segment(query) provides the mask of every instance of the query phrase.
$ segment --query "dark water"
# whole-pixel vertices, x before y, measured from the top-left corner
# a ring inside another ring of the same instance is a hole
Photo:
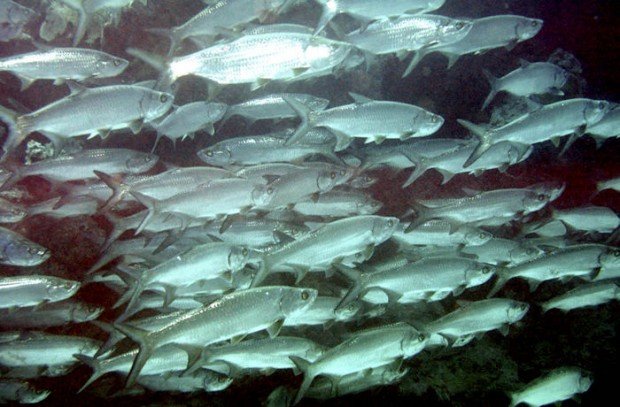
[[[427,56],[407,79],[399,78],[407,63],[391,57],[381,59],[381,64],[368,72],[361,70],[287,87],[270,83],[264,93],[286,90],[304,92],[331,99],[333,105],[348,103],[348,90],[371,97],[417,104],[443,116],[447,121],[436,137],[465,136],[466,132],[455,122],[458,117],[482,124],[489,120],[489,113],[478,110],[489,89],[481,71],[484,67],[499,77],[519,66],[518,58],[542,62],[559,48],[571,54],[582,64],[583,96],[618,102],[620,65],[618,41],[618,15],[616,1],[527,0],[523,1],[448,0],[438,14],[474,18],[498,14],[516,14],[544,19],[544,27],[536,37],[509,50],[502,49],[462,57],[451,70],[446,69],[446,59],[438,54]],[[505,337],[494,331],[466,347],[418,356],[406,362],[411,372],[400,384],[321,403],[327,405],[388,404],[495,406],[509,404],[504,391],[513,390],[557,366],[572,365],[581,367],[593,374],[594,384],[582,397],[582,405],[602,405],[605,397],[614,395],[618,369],[618,337],[620,306],[617,302],[565,314],[554,311],[543,314],[533,306],[520,325]],[[491,170],[478,177],[458,175],[449,184],[440,187],[440,174],[430,171],[404,192],[400,187],[409,172],[395,177],[387,170],[376,172],[380,179],[371,192],[384,203],[383,214],[402,214],[409,199],[459,195],[462,187],[485,189],[525,186],[540,181],[563,180],[568,188],[553,205],[558,209],[588,204],[608,206],[620,213],[620,195],[606,190],[590,201],[597,181],[620,175],[619,140],[609,140],[598,151],[592,139],[583,136],[562,158],[550,144],[537,145],[534,154],[525,162],[510,168],[507,175]],[[288,372],[239,380],[223,393],[186,395],[154,394],[136,397],[107,398],[105,394],[121,389],[121,381],[113,375],[106,375],[81,395],[74,394],[90,374],[90,369],[81,366],[66,378],[42,379],[36,384],[54,391],[44,404],[189,405],[259,405],[278,384],[299,385],[301,379]],[[33,271],[78,279],[96,261],[99,247],[111,227],[102,216],[61,222],[39,217],[22,222],[16,230],[52,250],[53,259]],[[202,8],[200,1],[168,0],[135,6],[124,14],[119,27],[107,29],[105,51],[133,61],[122,78],[128,82],[154,78],[158,73],[129,57],[124,51],[129,45],[162,54],[167,51],[168,40],[146,34],[142,28],[177,26]],[[176,150],[164,139],[157,150],[160,159],[181,165],[200,165],[194,151],[227,137],[268,132],[272,128],[263,123],[247,129],[242,122],[229,121],[213,139],[204,134],[177,144]],[[11,97],[33,110],[65,95],[63,87],[50,91],[50,84],[38,83],[22,94],[10,75],[1,74],[5,84],[0,84],[2,105]],[[503,296],[531,302],[545,301],[575,284],[546,283],[533,295],[522,281],[509,281]],[[114,134],[105,141],[89,140],[87,147],[126,147],[149,151],[155,136],[147,132],[137,136]],[[117,296],[101,285],[89,285],[78,293],[78,298],[110,308]],[[193,79],[181,80],[178,103],[206,98],[206,85]],[[51,186],[43,180],[31,178],[21,182],[36,202],[54,193]],[[105,334],[90,325],[85,324],[49,330],[54,333],[86,335],[105,340]],[[303,5],[291,11],[288,21],[314,23],[318,17],[317,8]],[[231,87],[218,96],[218,100],[233,104],[249,96],[245,87]],[[31,49],[24,43],[1,44],[0,53],[4,56]],[[467,299],[482,299],[485,293],[483,289],[463,295]],[[108,309],[101,318],[112,321],[118,313]],[[319,402],[305,398],[301,405],[313,405]],[[24,271],[6,268],[1,273],[11,274]],[[192,48],[187,44],[179,53],[188,53]],[[68,40],[59,39],[55,45],[67,45]],[[494,103],[500,103],[506,96],[499,95]]]

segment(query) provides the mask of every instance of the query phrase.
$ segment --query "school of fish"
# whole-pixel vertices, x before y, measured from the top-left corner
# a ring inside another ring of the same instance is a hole
[[[510,51],[545,29],[541,19],[509,14],[472,18],[442,16],[445,0],[192,0],[195,15],[178,15],[181,25],[138,27],[154,48],[128,47],[123,57],[107,53],[105,30],[117,30],[124,13],[139,11],[160,0],[87,0],[27,1],[0,0],[0,44],[20,44],[31,51],[0,57],[0,71],[10,87],[25,92],[35,86],[61,96],[32,110],[22,107],[19,97],[1,99],[0,116],[5,132],[0,173],[0,403],[40,403],[55,393],[46,378],[61,379],[77,368],[93,371],[77,391],[88,392],[108,372],[119,377],[115,391],[124,396],[149,392],[223,392],[239,381],[285,369],[302,376],[273,390],[265,405],[286,406],[313,399],[323,400],[397,383],[407,375],[417,356],[467,346],[481,337],[518,330],[533,310],[568,313],[620,299],[619,217],[611,208],[600,206],[555,207],[554,202],[568,191],[562,180],[524,184],[514,176],[510,185],[445,193],[445,186],[456,176],[472,177],[493,171],[510,176],[510,167],[528,161],[545,142],[562,158],[580,137],[593,137],[598,146],[620,135],[620,108],[612,101],[573,95],[567,90],[577,74],[556,61],[516,61],[512,72],[479,72],[489,80],[489,96],[475,107],[488,112],[497,107],[489,124],[458,117],[463,133],[453,137],[436,137],[447,119],[428,109],[400,100],[375,99],[347,87],[336,89],[341,104],[323,97],[318,79],[366,71],[394,56],[403,77],[420,68],[425,56],[436,52],[448,57],[448,69],[464,54],[483,59],[486,51],[505,48],[502,58],[512,61]],[[55,237],[31,235],[23,225],[37,215],[39,220],[103,219],[107,233],[95,261],[84,266],[79,279],[35,271],[52,259],[62,263],[64,256],[45,247]],[[564,401],[588,390],[595,377],[580,366],[551,366],[533,382],[507,389],[505,404],[539,406]],[[409,174],[401,190],[408,207],[399,213],[377,191],[401,170]],[[188,138],[207,140],[181,166],[161,160],[156,153],[176,149]],[[434,190],[420,196],[408,192],[433,168],[441,177]],[[539,285],[555,283],[567,288],[552,298],[536,296]],[[504,288],[516,279],[527,283],[532,293],[523,298]],[[300,23],[288,17],[304,6],[320,17]],[[120,135],[142,141],[124,149],[104,142]],[[613,174],[595,187],[620,191],[620,174]],[[93,286],[113,297],[111,301],[79,297]],[[97,326],[86,335],[61,333],[81,323]],[[501,103],[520,103],[521,109],[510,116],[500,116]],[[126,73],[140,68],[152,76],[136,83]],[[216,138],[225,126],[239,128],[236,136]]]

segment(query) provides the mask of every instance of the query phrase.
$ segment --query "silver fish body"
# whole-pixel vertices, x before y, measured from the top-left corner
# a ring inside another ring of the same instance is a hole
[[[198,131],[205,129],[209,134],[214,135],[214,129],[213,124],[223,118],[227,110],[228,106],[222,103],[208,102],[194,102],[177,107],[160,122],[152,124],[158,134],[158,140],[162,135],[172,140],[176,143],[178,139],[182,140]]]
[[[80,283],[73,281],[50,276],[28,275],[30,276],[6,277],[0,278],[0,292],[2,292],[2,299],[0,303],[0,308],[5,308],[35,306],[47,302],[55,302],[64,300],[74,295],[80,287]]]
[[[72,301],[63,301],[40,305],[36,307],[25,307],[12,310],[0,310],[0,324],[4,327],[14,329],[43,328],[55,326],[60,326],[71,323],[80,323],[90,321],[95,319],[103,312],[103,308],[85,303]]]
[[[51,255],[50,251],[44,247],[31,241],[15,232],[5,228],[0,227],[0,264],[16,266],[29,267],[36,266],[46,261]]]
[[[308,106],[313,110],[324,110],[329,103],[329,100],[306,94],[298,94],[286,93],[284,94],[271,94],[253,99],[234,105],[230,106],[223,120],[226,120],[231,117],[237,115],[244,117],[253,122],[258,120],[291,118],[296,116],[295,112],[283,98],[283,96],[295,99]]]
[[[522,390],[511,393],[511,400],[510,407],[514,407],[520,403],[524,403],[530,406],[537,407],[554,403],[560,403],[573,397],[577,394],[585,392],[589,389],[593,381],[590,376],[580,369],[572,367],[565,367],[555,369],[549,373],[527,384]]]
[[[22,404],[34,404],[44,401],[52,392],[48,390],[40,390],[34,387],[25,381],[12,379],[0,379],[0,403],[16,402]]]
[[[620,289],[616,284],[609,282],[599,282],[590,284],[582,285],[561,295],[551,298],[540,305],[545,313],[552,309],[559,309],[566,312],[574,309],[599,305],[615,300],[620,300]]]

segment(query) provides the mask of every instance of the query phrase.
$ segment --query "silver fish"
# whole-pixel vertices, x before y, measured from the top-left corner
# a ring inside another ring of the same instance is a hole
[[[580,369],[572,367],[565,367],[555,369],[546,375],[534,380],[526,385],[522,390],[514,392],[510,394],[511,400],[510,407],[514,407],[521,403],[536,407],[556,403],[560,403],[573,397],[577,394],[586,392],[590,387],[593,381],[590,376]]]
[[[511,48],[518,43],[533,38],[542,29],[543,21],[539,19],[535,19],[514,15],[497,15],[472,20],[473,25],[466,36],[462,39],[453,43],[427,47],[417,52],[405,72],[404,76],[408,75],[425,56],[433,52],[440,52],[449,58],[448,67],[453,66],[460,56],[468,54],[477,53],[496,48],[505,47]]]
[[[589,232],[606,233],[611,233],[620,226],[620,219],[616,213],[611,209],[607,207],[595,206],[584,207],[560,210],[553,210],[552,214],[553,218],[562,222],[567,226],[573,229]]]
[[[31,267],[41,264],[47,260],[51,255],[50,251],[42,246],[35,243],[17,233],[5,228],[0,227],[0,264],[10,265],[14,266]]]
[[[52,392],[48,390],[40,390],[34,387],[25,381],[12,379],[0,379],[0,402],[4,403],[11,402],[16,402],[22,404],[34,404],[44,401]]]
[[[0,310],[0,324],[4,327],[14,329],[43,328],[55,326],[60,326],[71,323],[81,323],[94,320],[105,310],[101,307],[82,302],[70,301],[61,301],[61,302],[41,304],[35,307],[26,307],[9,310]]]
[[[530,243],[526,240],[520,241],[498,238],[493,238],[480,245],[476,246],[472,245],[468,245],[460,249],[462,253],[476,256],[479,261],[496,265],[508,264],[509,265],[514,265],[531,260],[544,254],[544,251],[535,245]]]
[[[585,99],[569,99],[544,106],[539,109],[524,115],[502,126],[495,128],[485,128],[467,121],[459,119],[457,121],[475,135],[480,141],[473,153],[464,164],[465,169],[470,166],[486,151],[493,145],[501,141],[509,141],[529,145],[558,138],[567,135],[575,133],[563,148],[564,152],[572,143],[577,136],[583,134],[587,128],[601,120],[610,108],[610,104],[605,101]]]
[[[29,215],[25,208],[10,202],[4,199],[0,198],[0,223],[15,223],[19,222]]]
[[[187,137],[193,137],[194,133],[204,129],[208,134],[213,135],[215,131],[213,124],[223,118],[227,110],[228,106],[222,103],[208,102],[195,102],[176,107],[172,112],[159,122],[151,124],[157,132],[157,137],[153,149],[155,149],[161,137],[164,136],[172,140],[175,146],[178,139],[184,140]]]
[[[50,276],[28,275],[29,276],[7,277],[0,278],[0,291],[2,294],[2,299],[0,302],[0,308],[5,308],[35,306],[39,305],[45,302],[57,302],[72,297],[78,290],[80,286],[79,282],[59,278]]]
[[[370,196],[360,191],[354,190],[343,190],[335,189],[328,192],[321,193],[316,200],[307,199],[297,202],[294,207],[295,212],[305,216],[343,217],[361,215],[370,215],[375,213],[381,208],[382,203],[374,199]]]
[[[483,104],[482,109],[485,109],[498,93],[504,91],[516,96],[527,97],[531,95],[550,93],[559,96],[563,96],[561,89],[566,83],[569,78],[569,73],[562,68],[554,64],[546,62],[538,62],[532,63],[522,60],[521,67],[511,72],[500,78],[495,78],[488,70],[482,70],[492,89]]]
[[[404,14],[416,14],[427,13],[441,7],[445,2],[445,0],[389,0],[379,3],[372,0],[316,0],[322,7],[322,13],[316,28],[315,34],[321,32],[331,20],[338,14],[345,13],[363,21],[370,21],[379,19],[385,17],[395,17]]]
[[[541,304],[544,313],[552,309],[559,309],[565,312],[578,308],[595,306],[615,300],[620,300],[620,288],[616,284],[608,282],[602,282],[583,285],[571,290],[566,293],[548,300]]]
[[[449,222],[437,219],[438,220],[430,220],[420,225],[406,234],[404,225],[400,225],[392,236],[392,239],[398,243],[402,250],[408,251],[415,249],[410,246],[423,246],[427,245],[444,246],[448,246],[465,245],[466,247],[483,245],[488,241],[493,238],[492,234],[483,230],[467,225],[463,225],[454,231]]]
[[[9,124],[9,136],[4,149],[10,151],[21,143],[31,132],[41,132],[58,144],[63,138],[87,135],[93,136],[100,134],[106,135],[110,130],[122,129],[130,127],[137,131],[144,121],[151,121],[161,116],[169,110],[173,102],[173,95],[134,85],[113,85],[89,89],[81,88],[70,95],[58,100],[31,113],[16,117],[14,113],[6,112],[5,107],[3,113]]]
[[[298,114],[302,121],[298,129],[287,141],[287,145],[293,145],[297,142],[312,128],[326,128],[333,132],[348,137],[357,137],[366,139],[366,143],[373,142],[380,143],[387,138],[403,140],[412,137],[423,137],[435,133],[443,124],[443,118],[424,109],[410,104],[387,101],[375,101],[356,94],[350,93],[356,103],[341,106],[321,111],[312,111],[306,106],[293,99],[284,98]],[[381,129],[378,133],[377,129]]]
[[[9,71],[16,75],[21,81],[23,91],[35,81],[41,79],[47,79],[54,80],[56,85],[62,83],[66,80],[75,80],[80,81],[95,78],[104,78],[117,76],[127,68],[129,61],[97,50],[74,48],[52,48],[6,57],[0,59],[0,71]]]
[[[309,307],[317,296],[317,291],[312,289],[275,286],[250,289],[229,294],[209,305],[189,311],[159,330],[146,332],[124,325],[115,324],[115,327],[138,343],[140,348],[127,380],[128,387],[133,384],[154,351],[167,344],[181,344],[206,346],[210,344],[261,330],[268,329],[272,336],[276,336],[285,318],[293,313],[301,311]]]
[[[304,396],[315,378],[320,375],[337,376],[342,376],[385,365],[399,358],[410,358],[424,349],[427,337],[409,325],[404,323],[390,325],[359,332],[335,347],[325,352],[318,359],[311,363],[303,359],[292,356],[291,358],[299,370],[304,372],[304,379],[295,399],[294,404],[298,403]]]
[[[620,108],[615,104],[604,116],[599,122],[587,128],[587,133],[595,139],[598,147],[607,139],[612,138],[617,138],[620,134]]]

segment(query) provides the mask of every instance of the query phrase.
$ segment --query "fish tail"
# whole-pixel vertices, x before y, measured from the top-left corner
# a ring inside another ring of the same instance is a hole
[[[155,28],[146,29],[147,32],[160,36],[164,37],[168,37],[170,40],[170,46],[168,56],[172,56],[173,52],[177,48],[179,44],[181,39],[177,31],[173,29]]]
[[[428,215],[429,208],[426,207],[418,203],[412,202],[409,204],[411,207],[411,213],[414,217],[410,224],[405,229],[405,233],[408,233],[415,229],[430,219]]]
[[[457,119],[457,122],[468,130],[476,136],[479,140],[478,144],[470,156],[463,165],[464,169],[470,166],[476,161],[490,148],[492,144],[489,136],[489,132],[483,127],[462,119]]]
[[[95,175],[109,187],[113,190],[113,195],[109,198],[101,209],[103,211],[107,211],[111,209],[119,202],[121,201],[124,196],[130,189],[128,185],[123,183],[121,179],[116,178],[102,171],[94,170]]]
[[[288,138],[285,144],[290,145],[297,143],[310,129],[310,123],[309,125],[311,111],[310,108],[297,100],[288,96],[283,96],[283,98],[289,105],[299,116],[301,120],[301,123],[295,133]]]
[[[18,115],[18,113],[10,109],[0,105],[0,120],[6,124],[8,132],[5,143],[3,147],[4,153],[0,161],[5,161],[9,156],[13,149],[22,141],[25,136],[22,135],[25,130],[24,125],[24,119]]]
[[[135,382],[141,371],[151,355],[153,351],[153,345],[150,339],[149,332],[141,329],[124,324],[115,323],[114,327],[119,331],[131,339],[139,345],[139,351],[133,363],[126,382],[126,387],[131,387]]]
[[[135,235],[140,234],[148,224],[153,217],[157,212],[157,201],[150,197],[139,192],[130,190],[129,193],[132,195],[142,204],[149,210],[136,230]]]
[[[135,274],[133,270],[125,267],[119,267],[118,269],[124,275],[123,279],[129,286],[125,292],[117,301],[112,308],[116,308],[128,301],[128,303],[123,314],[117,319],[122,321],[130,317],[136,307],[137,301],[144,288],[143,278]]]
[[[494,285],[487,295],[487,299],[493,296],[503,288],[507,281],[507,278],[502,275],[500,271],[498,271],[498,276]]]
[[[335,311],[342,309],[352,302],[358,299],[360,295],[361,287],[360,281],[361,277],[360,273],[352,268],[342,265],[335,265],[335,266],[339,273],[349,280],[353,282],[353,285],[342,299],[335,308]]]
[[[315,376],[311,370],[311,363],[306,360],[296,356],[289,356],[290,359],[295,365],[298,370],[304,373],[304,378],[299,390],[296,395],[293,405],[298,404],[305,394],[309,388]]]
[[[73,356],[80,361],[88,366],[93,370],[92,374],[85,384],[76,392],[80,393],[105,373],[103,370],[99,360],[93,357],[88,356],[80,354],[74,354]]]
[[[402,186],[403,189],[410,185],[414,182],[426,172],[428,168],[426,162],[425,158],[409,158],[412,163],[416,165],[409,177]]]
[[[406,69],[402,75],[401,77],[404,78],[408,76],[415,68],[427,54],[427,51],[423,48],[414,53],[414,54]]]
[[[200,353],[200,356],[196,358],[193,362],[191,360],[190,362],[187,369],[180,375],[183,377],[187,377],[189,376],[206,364],[208,360],[207,349],[208,348],[203,348]]]
[[[108,338],[105,343],[101,345],[101,346],[95,354],[94,357],[95,358],[99,357],[111,350],[122,338],[114,329],[112,325],[103,321],[93,320],[91,323],[109,334]]]
[[[130,47],[126,49],[127,53],[141,60],[155,69],[160,72],[164,72],[168,69],[168,65],[165,58],[159,55],[142,50],[137,48]]]
[[[483,69],[482,72],[485,77],[489,83],[491,90],[489,94],[485,100],[481,108],[481,110],[485,110],[486,108],[489,104],[494,98],[498,92],[498,82],[497,78],[492,75],[489,70]]]
[[[257,286],[269,275],[271,267],[271,256],[265,254],[260,262],[259,268],[250,286],[252,288]]]
[[[329,22],[333,19],[336,14],[335,10],[332,9],[325,4],[324,6],[323,4],[323,10],[314,32],[313,35],[317,35],[322,31],[323,31]]]

